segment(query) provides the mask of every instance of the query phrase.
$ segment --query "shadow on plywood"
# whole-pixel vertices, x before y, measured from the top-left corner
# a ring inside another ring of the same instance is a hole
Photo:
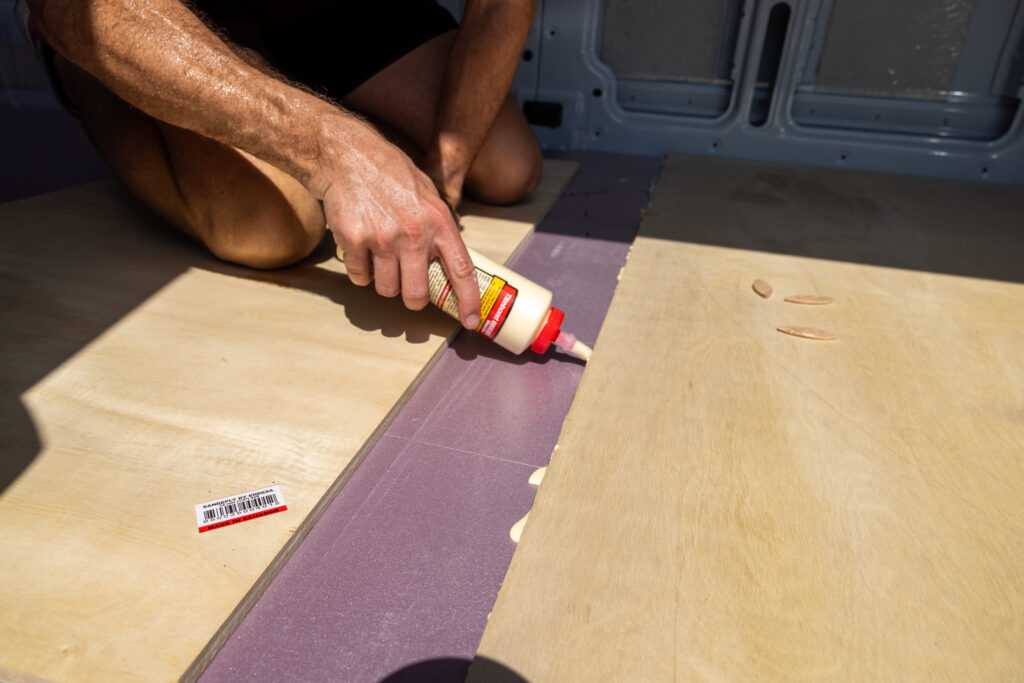
[[[658,212],[647,211],[642,232],[648,237],[862,264],[1024,283],[1024,270],[1021,259],[1024,254],[1024,186],[1016,186],[781,165],[680,155],[667,157],[654,191]]]
[[[484,657],[477,656],[472,661],[456,657],[448,657],[425,660],[409,665],[386,676],[379,683],[453,683],[465,681],[471,666],[474,675],[491,683],[528,683],[527,679],[512,669],[494,660]]]
[[[4,205],[0,210],[0,225],[6,244],[0,259],[0,323],[5,331],[0,340],[0,443],[4,443],[0,467],[0,493],[28,468],[42,448],[45,438],[25,408],[25,396],[35,386],[184,273],[196,269],[272,286],[302,290],[327,298],[340,306],[338,314],[357,328],[420,345],[433,335],[447,335],[448,319],[435,310],[415,316],[403,308],[400,301],[380,298],[369,288],[353,287],[333,264],[333,244],[329,238],[304,263],[277,271],[256,271],[219,262],[197,244],[170,228],[113,182],[102,182]]]

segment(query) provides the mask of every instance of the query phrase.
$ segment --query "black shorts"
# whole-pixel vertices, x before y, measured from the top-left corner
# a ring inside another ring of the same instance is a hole
[[[458,27],[451,14],[432,0],[366,0],[359,2],[344,0],[193,0],[189,5],[234,43],[257,51],[287,78],[339,100],[372,76],[417,47],[439,35]]]

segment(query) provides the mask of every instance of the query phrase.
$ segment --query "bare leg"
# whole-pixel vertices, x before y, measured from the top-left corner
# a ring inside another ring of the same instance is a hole
[[[87,73],[58,56],[56,66],[66,93],[81,111],[84,130],[118,177],[146,203],[185,232],[201,240],[218,258],[257,268],[281,267],[302,259],[319,243],[324,233],[324,217],[319,203],[297,180],[247,153],[151,118],[118,98]]]
[[[212,253],[224,260],[258,268],[287,266],[307,256],[323,237],[325,225],[321,204],[294,178],[245,152],[149,117],[118,98],[87,73],[58,56],[56,66],[64,89],[82,113],[83,128],[112,170],[136,195],[179,228],[203,242]],[[346,97],[344,103],[397,131],[423,154],[433,133],[443,72],[455,32],[436,37],[384,69]],[[540,180],[541,152],[521,112],[513,101],[506,100],[467,177],[466,189],[474,198],[493,203],[510,203],[528,195]]]
[[[410,141],[420,154],[424,153],[433,136],[444,69],[456,34],[452,31],[441,35],[422,45],[390,65],[354,90],[342,101],[347,107],[364,113],[387,128],[396,130]],[[485,202],[501,204],[517,201],[530,193],[540,180],[541,156],[539,146],[522,113],[510,97],[504,103],[484,143],[467,176],[466,189],[471,196]]]

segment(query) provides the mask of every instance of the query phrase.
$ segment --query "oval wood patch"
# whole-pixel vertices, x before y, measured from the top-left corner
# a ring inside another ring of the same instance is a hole
[[[815,328],[799,326],[779,326],[777,330],[786,334],[809,339],[820,340],[838,340],[838,334]]]
[[[785,297],[785,302],[808,305],[825,305],[833,303],[833,298],[825,296],[811,295],[804,295],[793,295]]]
[[[767,299],[772,295],[773,289],[769,283],[761,279],[756,279],[753,283],[752,288],[760,297]]]

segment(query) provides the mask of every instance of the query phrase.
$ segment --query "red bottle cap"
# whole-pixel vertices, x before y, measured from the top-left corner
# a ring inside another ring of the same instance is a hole
[[[552,307],[549,312],[547,319],[536,339],[530,347],[532,351],[542,354],[546,352],[551,344],[558,336],[564,317],[564,313],[559,309]]]

